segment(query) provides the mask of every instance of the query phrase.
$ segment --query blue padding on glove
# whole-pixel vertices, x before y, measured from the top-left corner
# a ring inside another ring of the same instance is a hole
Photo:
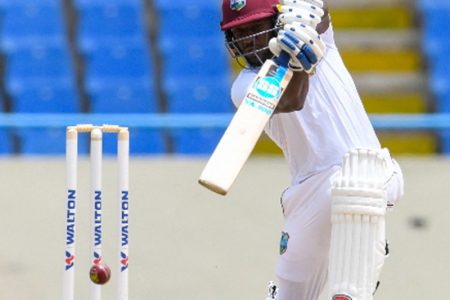
[[[282,43],[289,48],[294,51],[295,49],[296,51],[297,47],[290,39],[285,36],[281,40]]]
[[[308,71],[312,68],[312,65],[303,52],[302,51],[296,56],[305,70]]]
[[[305,44],[304,44],[301,49],[301,50],[305,55],[309,61],[310,62],[313,64],[317,63],[318,59],[316,55],[309,45]]]
[[[287,31],[285,31],[284,34],[286,36],[295,44],[299,44],[300,40],[295,36],[289,32]]]

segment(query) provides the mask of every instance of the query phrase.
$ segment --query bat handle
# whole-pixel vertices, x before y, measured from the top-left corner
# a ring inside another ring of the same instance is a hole
[[[288,67],[289,62],[290,58],[290,56],[287,52],[283,51],[281,51],[280,55],[274,60],[277,65],[279,66]]]

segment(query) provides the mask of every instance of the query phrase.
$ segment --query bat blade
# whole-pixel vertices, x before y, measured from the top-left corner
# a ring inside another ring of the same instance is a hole
[[[246,95],[205,167],[199,178],[199,183],[212,191],[222,195],[226,195],[255,146],[264,128],[274,111],[281,97],[292,77],[292,71],[283,65],[278,65],[272,60],[267,60],[261,68],[255,79],[249,88]]]

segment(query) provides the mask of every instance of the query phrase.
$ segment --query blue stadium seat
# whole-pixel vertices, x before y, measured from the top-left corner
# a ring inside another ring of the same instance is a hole
[[[436,98],[436,108],[437,112],[444,113],[450,113],[450,88],[447,89],[447,90],[440,93]]]
[[[59,5],[46,5],[33,2],[26,5],[8,6],[3,12],[0,40],[2,49],[9,49],[22,46],[39,45],[47,45],[60,44],[66,41],[66,37],[65,26],[62,7]]]
[[[159,46],[163,61],[163,77],[169,77],[177,75],[182,76],[186,75],[193,76],[219,76],[231,73],[227,50],[224,45],[223,36],[217,36],[203,39],[195,38],[169,38],[162,40]]]
[[[441,9],[450,10],[450,2],[447,0],[418,0],[417,3],[418,8],[423,11],[428,11],[436,9]]]
[[[127,44],[132,44],[138,42],[147,42],[144,18],[144,9],[140,6],[115,4],[114,2],[107,5],[101,6],[83,6],[78,8],[79,14],[78,44],[82,52],[87,52],[96,47],[112,43]]]
[[[66,46],[59,45],[57,46],[42,46],[24,47],[17,49],[11,50],[7,53],[6,70],[5,79],[6,77],[6,84],[8,89],[14,89],[14,85],[20,85],[24,82],[37,81],[42,80],[42,81],[65,82],[73,82],[75,77],[73,65],[70,55],[69,50]]]
[[[20,6],[37,5],[54,6],[58,6],[61,4],[62,0],[37,0],[33,1],[27,0],[0,0],[0,7],[3,8],[7,8],[15,6]]]
[[[0,155],[5,155],[10,154],[13,152],[12,139],[10,132],[10,130],[0,129]]]
[[[167,96],[168,106],[168,111],[174,113],[214,113],[233,112],[233,107],[230,98],[230,85],[228,76],[224,76],[220,77],[212,77],[208,78],[200,77],[187,77],[168,79],[165,83],[165,92]]]
[[[61,155],[65,154],[66,138],[66,133],[65,128],[52,128],[50,129],[22,129],[16,130],[20,140],[20,153],[28,155]],[[80,134],[78,140],[78,150],[79,154],[84,154],[88,153],[88,146],[89,140],[87,134]]]
[[[198,6],[211,8],[220,9],[221,4],[221,0],[181,0],[177,1],[157,0],[153,0],[154,6],[159,10],[163,10],[163,11],[172,9],[176,9],[190,6],[199,7]]]
[[[441,131],[440,135],[441,141],[441,152],[444,154],[450,154],[450,131],[448,130],[443,130],[445,131]]]
[[[426,56],[430,63],[434,63],[436,59],[439,59],[439,57],[447,52],[447,49],[450,49],[450,41],[448,38],[444,39],[434,38],[427,38],[429,39],[424,39],[422,42],[423,50]]]
[[[150,52],[148,48],[143,46],[131,47],[116,45],[110,48],[106,47],[99,48],[92,52],[85,55],[86,73],[86,86],[90,89],[94,89],[98,86],[103,86],[117,82],[124,81],[131,81],[137,83],[144,83],[151,82],[153,78],[153,68],[150,56]]]
[[[439,97],[445,93],[450,93],[450,52],[444,50],[444,51],[437,56],[432,60],[430,62],[430,70],[429,68],[430,76],[430,86],[435,95]]]
[[[166,150],[164,136],[159,130],[143,129],[131,129],[130,132],[130,154],[137,155],[160,154],[164,154]],[[117,151],[117,135],[113,134],[105,134],[103,138],[103,152],[107,155],[116,155]]]
[[[177,37],[184,36],[198,37],[201,36],[213,36],[219,34],[219,26],[221,19],[221,13],[220,6],[213,1],[208,2],[206,1],[158,1],[156,4],[156,8],[159,13],[160,18],[159,31],[159,38],[165,39],[169,36]]]
[[[130,153],[135,155],[156,154],[164,154],[166,151],[165,141],[164,136],[161,131],[137,129],[130,132]]]
[[[143,113],[158,112],[158,107],[156,93],[151,82],[144,84],[128,82],[117,84],[97,87],[88,91],[90,95],[90,108],[91,112],[102,113]]]
[[[44,82],[40,81],[34,83],[27,83],[10,91],[10,93],[13,99],[12,104],[12,112],[33,113],[77,113],[81,111],[79,97],[74,83],[62,84],[51,81]]]
[[[12,138],[10,134],[10,130],[0,129],[0,155],[11,154],[13,150],[12,143]],[[3,96],[2,98],[0,94],[0,111],[2,111],[3,113],[4,107],[4,101]]]
[[[423,20],[423,42],[424,50],[430,59],[434,59],[434,56],[439,54],[441,52],[446,52],[447,49],[444,47],[448,46],[449,41],[448,34],[447,34],[450,30],[450,8],[447,10],[437,8],[423,11],[424,22]]]
[[[450,112],[450,53],[447,51],[443,51],[440,55],[436,56],[429,64],[429,83],[431,90],[436,98],[437,106],[437,110],[441,112]]]
[[[100,6],[115,5],[123,5],[139,7],[143,4],[141,0],[72,0],[74,3],[75,7],[79,8],[84,7]],[[25,1],[27,0],[22,0]]]
[[[204,77],[185,77],[181,79],[174,80],[170,80],[165,84],[168,103],[168,111],[174,113],[216,113],[233,112],[233,107],[230,97],[230,88],[228,75],[222,77],[205,79]],[[223,134],[223,130],[219,129],[183,129],[178,130],[173,130],[171,135],[173,139],[174,151],[179,154],[198,155],[210,154],[213,150]]]
[[[174,151],[179,154],[194,155],[204,155],[212,153],[223,134],[225,130],[221,129],[182,129],[178,130],[174,130],[172,135],[173,139]]]
[[[97,84],[88,91],[90,95],[91,103],[91,112],[100,113],[149,113],[158,111],[157,99],[155,95],[155,91],[151,81],[143,83],[130,81],[118,81],[112,84]],[[165,140],[163,132],[159,130],[137,129],[130,130],[130,153],[139,155],[156,154],[162,154],[166,152]],[[105,135],[103,149],[105,154],[117,154],[117,138],[113,135]]]
[[[435,97],[436,103],[436,111],[442,113],[450,113],[450,54],[448,50],[450,47],[450,42],[448,36],[450,29],[450,1],[446,0],[419,0],[418,5],[422,12],[423,16],[423,30],[422,43],[424,52],[428,59],[430,81],[430,88]],[[450,154],[450,130],[444,130],[439,133],[441,140],[441,151],[445,154]]]

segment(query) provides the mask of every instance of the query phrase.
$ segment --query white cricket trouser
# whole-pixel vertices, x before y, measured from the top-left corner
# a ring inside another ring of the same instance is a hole
[[[279,282],[279,300],[316,300],[321,292],[327,279],[328,260],[331,232],[331,176],[341,167],[336,166],[313,176],[301,183],[290,187],[282,196],[282,203],[285,221],[283,232],[284,240],[288,237],[284,254],[280,246],[280,255],[276,271]]]

